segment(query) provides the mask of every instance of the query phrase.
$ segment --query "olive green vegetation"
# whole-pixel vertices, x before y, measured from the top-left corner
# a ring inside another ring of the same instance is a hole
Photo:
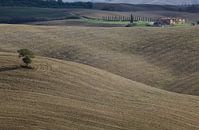
[[[25,66],[31,68],[31,66],[29,66],[32,62],[32,58],[35,58],[34,53],[31,51],[27,49],[21,49],[17,51],[19,55],[19,58],[23,59],[21,60],[27,65]]]
[[[55,9],[45,8],[27,7],[0,7],[0,23],[24,23],[28,22],[43,21],[53,20],[62,19],[68,19],[72,18],[75,19],[79,18],[79,17],[70,13],[66,12],[62,9]]]
[[[1,6],[6,7],[4,6],[17,7],[32,7],[49,8],[87,8],[89,9],[93,7],[93,3],[89,2],[65,2],[61,0],[19,0],[21,1],[17,0],[1,0],[0,5]]]
[[[131,21],[110,21],[106,20],[94,19],[82,19],[83,22],[85,22],[93,24],[120,24],[125,25],[129,23]]]
[[[129,24],[133,27],[147,27],[149,24],[149,22],[141,21],[137,21],[132,24],[129,23],[131,22],[129,21],[121,21],[123,20],[119,21],[113,21],[109,20],[111,21],[106,20],[96,19],[82,19],[82,22],[84,22],[92,24],[108,24],[115,25],[113,24],[119,25],[123,25],[124,26],[129,25]]]

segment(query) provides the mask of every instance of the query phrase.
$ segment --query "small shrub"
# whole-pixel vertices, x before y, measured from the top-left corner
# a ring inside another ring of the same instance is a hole
[[[34,58],[34,56],[33,52],[27,49],[21,49],[17,51],[19,55],[19,58],[21,58],[23,62],[23,63],[26,65],[21,67],[32,68],[30,65],[32,62],[32,58]]]
[[[32,61],[30,57],[26,56],[22,58],[22,60],[26,65],[27,66],[32,63]]]
[[[146,23],[145,26],[150,27],[152,27],[154,25],[150,23]]]
[[[129,24],[128,24],[124,27],[133,27],[138,25],[135,23],[131,23]]]
[[[197,24],[195,23],[191,23],[192,26],[195,26]]]

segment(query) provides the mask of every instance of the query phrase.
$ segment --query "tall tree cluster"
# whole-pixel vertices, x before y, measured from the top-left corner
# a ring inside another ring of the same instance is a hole
[[[61,0],[0,0],[0,6],[15,6],[30,7],[34,7],[51,8],[84,8],[91,9],[93,6],[94,5],[90,2],[64,2]]]

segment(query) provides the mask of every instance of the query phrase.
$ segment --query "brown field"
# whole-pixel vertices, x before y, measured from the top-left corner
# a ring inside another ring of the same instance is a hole
[[[38,55],[61,59],[68,60],[85,64],[102,69],[121,76],[150,86],[175,92],[194,95],[199,95],[199,37],[199,27],[187,28],[108,28],[86,27],[71,27],[49,26],[51,27],[41,26],[13,25],[0,25],[0,50],[6,52],[16,52],[17,49],[24,48],[28,48],[34,51]]]
[[[67,61],[63,61],[44,57],[36,57],[33,64],[34,70],[23,69],[19,67],[20,62],[16,54],[10,53],[4,53],[0,52],[0,130],[64,130],[68,129],[73,130],[100,130],[104,129],[109,130],[195,130],[199,129],[199,111],[198,107],[199,101],[199,97],[174,93],[158,89],[118,76],[102,70],[85,65]],[[71,37],[70,32],[58,36],[66,36],[65,40],[62,39],[58,40],[56,35],[49,35],[55,29],[65,30],[77,31],[77,28],[60,28],[54,27],[50,28],[42,27],[20,26],[12,26],[4,25],[0,27],[6,32],[1,33],[1,49],[4,50],[9,47],[9,51],[14,51],[19,48],[28,46],[40,54],[47,55],[50,51],[63,48],[66,52],[66,48],[73,48],[74,41],[67,42],[67,37]],[[164,68],[156,67],[151,63],[148,63],[142,56],[136,55],[131,56],[126,54],[130,63],[125,64],[128,70],[128,65],[134,66],[133,71],[136,67],[144,69],[146,73],[142,73],[143,76],[150,76],[149,69],[152,73],[156,70],[158,75],[160,72],[169,73],[165,64]],[[103,43],[99,41],[89,46],[89,38],[85,44],[79,42],[79,53],[75,56],[74,53],[76,48],[67,53],[68,57],[71,52],[76,58],[81,53],[95,52],[99,48],[105,52],[109,53],[113,63],[120,59],[123,59],[124,54],[115,52],[115,58],[112,53],[120,48],[109,50],[103,49]],[[95,56],[92,60],[88,54],[89,63],[95,62]],[[109,62],[111,62],[106,55],[99,55]],[[110,29],[102,29],[105,33]],[[84,30],[79,29],[78,34],[79,34]],[[80,41],[81,37],[73,39]],[[103,41],[103,34],[99,36]],[[4,38],[10,39],[6,42]],[[44,31],[47,34],[41,35]],[[85,56],[81,55],[82,58],[86,58]],[[88,48],[90,51],[85,52]],[[100,62],[101,57],[98,57]],[[122,66],[122,63],[118,64]],[[109,68],[108,64],[105,64]],[[52,41],[57,40],[57,42]]]

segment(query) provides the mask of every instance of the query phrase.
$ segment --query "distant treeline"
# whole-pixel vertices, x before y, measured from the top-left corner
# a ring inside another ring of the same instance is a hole
[[[199,13],[199,5],[148,5],[142,4],[144,5],[123,4],[119,4],[105,3],[101,3],[83,2],[64,2],[61,0],[0,0],[0,6],[11,6],[30,7],[51,8],[76,8],[95,9],[111,11],[147,11],[160,10],[165,11],[163,10],[169,11],[173,11],[190,12]]]
[[[53,0],[0,0],[0,6],[12,6],[29,7],[33,7],[50,8],[82,8],[91,9],[93,7],[93,3],[89,2],[62,2],[62,0],[57,0],[59,1]]]
[[[5,18],[0,18],[0,25],[1,23],[12,24],[20,24],[32,22],[47,21],[53,20],[57,20],[72,19],[79,19],[79,17],[75,16],[70,16],[68,17],[59,18],[51,19],[53,18],[49,19],[51,18],[45,18],[31,17],[19,17]]]

